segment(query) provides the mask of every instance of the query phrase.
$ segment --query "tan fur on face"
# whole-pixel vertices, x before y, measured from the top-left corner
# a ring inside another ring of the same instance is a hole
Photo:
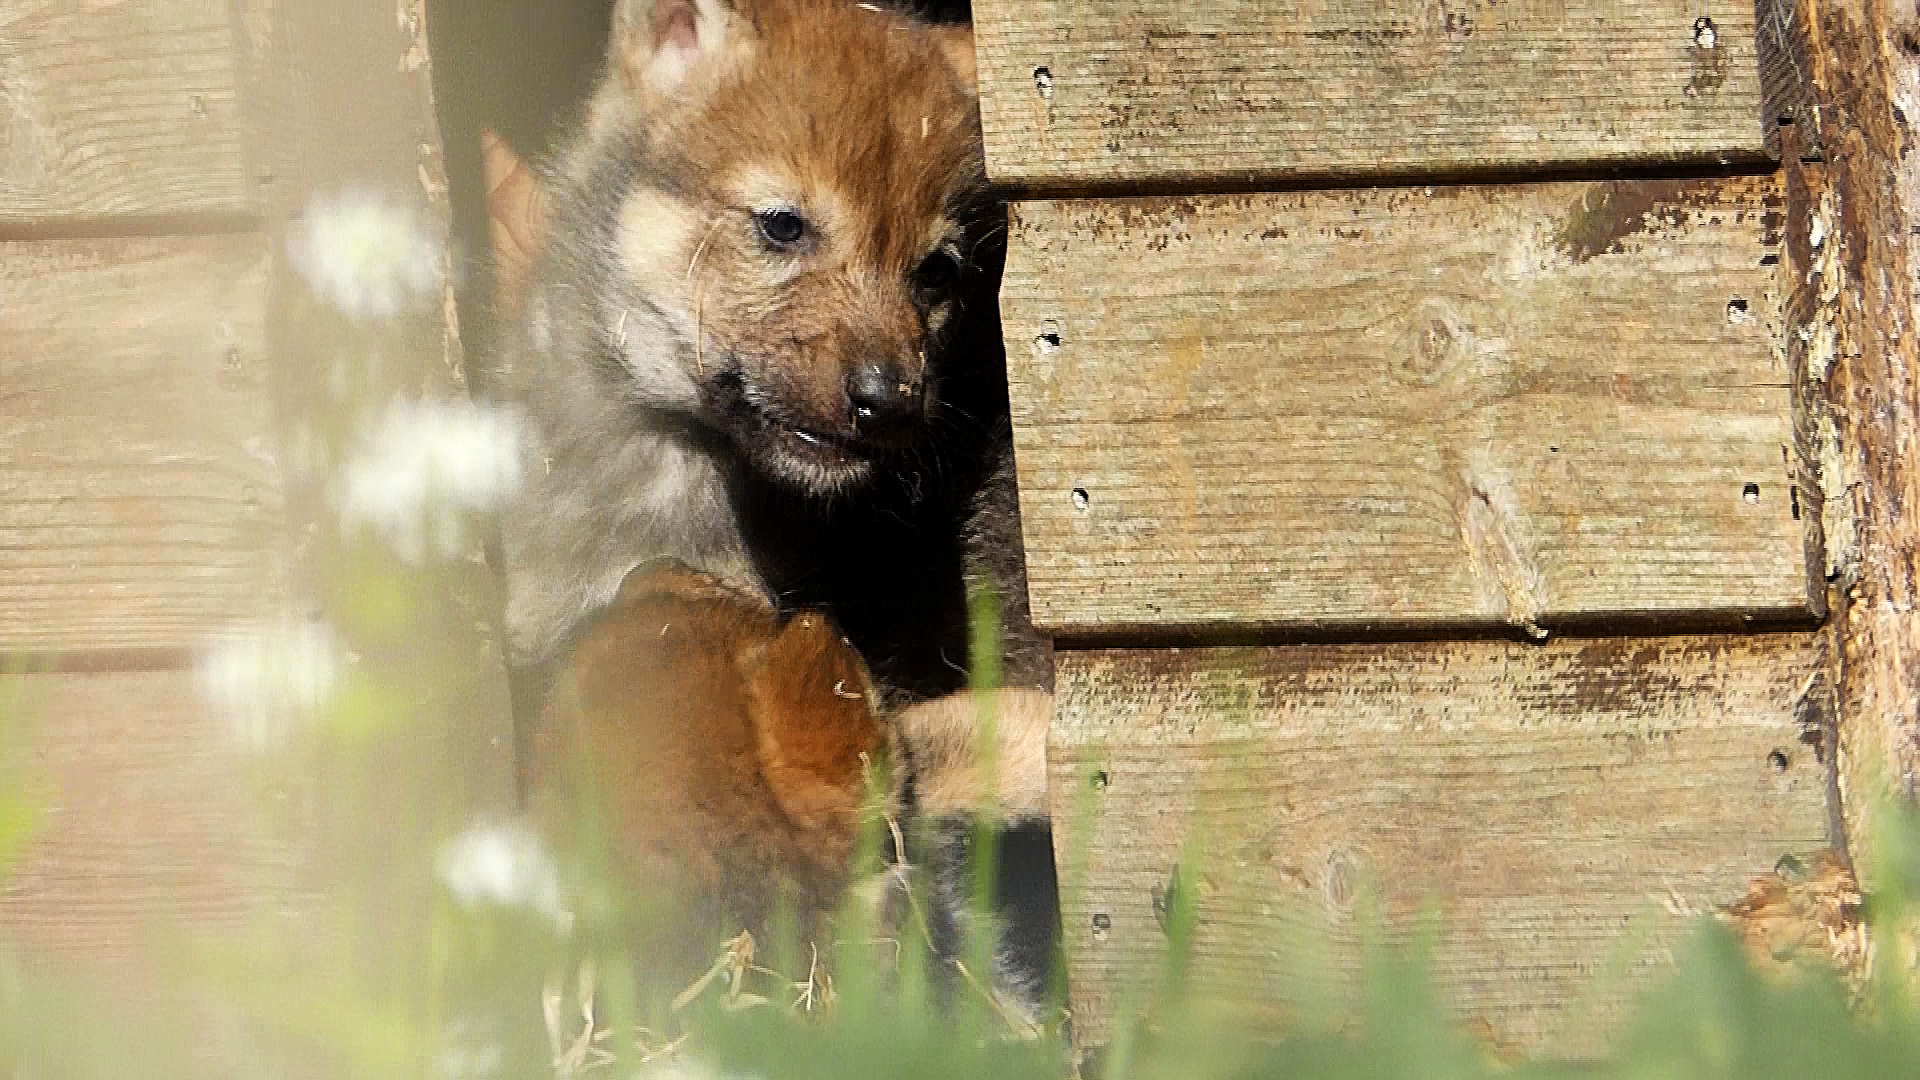
[[[698,248],[698,223],[692,208],[685,201],[658,191],[642,189],[630,194],[621,207],[617,242],[623,270],[648,294],[669,303],[688,304],[691,300],[691,284],[697,272],[691,261]]]
[[[617,240],[622,269],[650,301],[644,305],[623,306],[601,313],[612,325],[613,342],[652,404],[689,408],[698,402],[703,329],[701,282],[695,262],[702,255],[696,217],[685,201],[655,190],[643,189],[631,193],[620,207]],[[677,338],[694,341],[695,362],[689,370],[678,351],[665,344]]]
[[[746,27],[754,48],[702,87],[696,99],[665,103],[615,82],[602,91],[602,109],[629,108],[645,142],[660,152],[678,223],[660,222],[659,190],[638,187],[628,198],[646,206],[622,211],[621,261],[650,302],[669,310],[681,340],[679,362],[698,378],[737,373],[751,405],[781,423],[845,439],[860,436],[845,389],[853,372],[874,368],[899,385],[918,387],[932,339],[952,316],[950,297],[917,301],[915,272],[923,260],[944,248],[964,257],[964,224],[952,216],[984,190],[975,99],[951,64],[956,36],[840,2],[755,0],[735,6],[731,26]],[[761,236],[755,213],[791,209],[808,221],[808,238],[794,250],[776,250]],[[688,287],[662,280],[658,263],[688,267]]]

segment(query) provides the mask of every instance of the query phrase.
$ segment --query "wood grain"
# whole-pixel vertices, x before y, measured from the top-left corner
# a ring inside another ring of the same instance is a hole
[[[40,203],[0,198],[26,224],[4,235],[114,234],[232,226],[200,217],[227,191],[260,176],[262,234],[0,243],[0,670],[43,670],[50,651],[63,669],[0,683],[0,774],[45,777],[53,784],[45,831],[15,874],[0,878],[0,932],[39,992],[66,976],[106,976],[108,995],[164,1005],[168,1021],[214,995],[217,1009],[179,1018],[168,1030],[208,1060],[181,1075],[333,1075],[335,1060],[314,1054],[315,1019],[344,994],[381,998],[395,1017],[427,1017],[446,937],[434,935],[436,857],[450,834],[512,814],[513,742],[491,580],[478,527],[449,559],[410,564],[369,530],[342,536],[339,463],[366,458],[369,430],[394,399],[458,399],[462,386],[450,291],[418,265],[444,269],[446,206],[429,89],[423,3],[257,0],[55,3],[0,4],[1,168],[54,161],[19,140],[37,69],[78,49],[87,98],[107,111],[88,124],[149,133],[124,152],[102,133],[93,144],[126,191],[39,171]],[[110,672],[115,664],[184,665],[214,627],[273,631],[285,606],[323,624],[340,677],[324,738],[290,737],[249,755],[225,716],[200,700],[193,671]],[[217,67],[226,90],[199,100],[222,128],[217,140],[198,131],[191,100],[177,118],[114,96],[152,71],[169,75]],[[346,208],[392,243],[349,249],[316,274],[311,238]],[[394,319],[340,300],[385,286],[407,301]],[[208,960],[176,946],[212,935],[232,948],[185,972],[158,960]],[[168,180],[180,145],[191,149],[193,185]],[[22,701],[34,728],[24,749],[9,740]],[[376,261],[396,251],[416,260],[384,281]],[[150,183],[184,196],[141,203]],[[119,1009],[86,1014],[116,1033]],[[167,36],[178,26],[206,31],[186,44]]]
[[[42,226],[61,219],[188,214],[245,214],[254,210],[242,147],[233,32],[233,5],[227,0],[124,0],[78,3],[67,0],[11,0],[0,8],[0,227],[27,224]]]
[[[266,200],[267,217],[286,240],[273,273],[272,342],[284,447],[297,447],[303,434],[323,433],[316,466],[288,478],[285,514],[302,543],[291,561],[292,590],[308,609],[326,618],[362,662],[361,674],[414,703],[376,737],[338,751],[312,777],[321,801],[338,807],[325,840],[339,880],[328,884],[376,930],[361,945],[408,956],[425,945],[433,894],[427,875],[432,852],[453,832],[513,811],[516,744],[499,632],[498,579],[484,552],[492,521],[483,513],[464,513],[451,556],[409,559],[373,530],[344,528],[337,498],[341,473],[369,451],[368,435],[396,403],[464,403],[467,385],[447,252],[449,206],[434,109],[425,0],[394,4],[324,0],[240,0],[240,24],[245,28],[248,143],[277,179]],[[430,262],[436,274],[403,288],[411,273],[383,281],[396,302],[391,316],[342,310],[342,294],[283,253],[314,239],[306,225],[343,205],[357,205],[382,222],[405,265]],[[366,617],[369,596],[382,596],[383,618]],[[409,872],[394,874],[395,852],[402,852]]]
[[[1780,193],[1765,178],[1346,191],[1265,196],[1028,202],[1015,206],[1002,297],[1031,595],[1036,623],[1064,635],[1505,623],[1529,627],[1596,619],[1803,617],[1815,610],[1789,446],[1793,441],[1779,293]]]
[[[1156,911],[1170,884],[1198,904],[1193,973],[1214,991],[1283,1013],[1314,990],[1335,990],[1354,974],[1368,888],[1391,938],[1404,937],[1430,905],[1442,915],[1435,975],[1465,1017],[1485,1019],[1499,1042],[1538,1050],[1551,1033],[1572,1039],[1558,1048],[1592,1053],[1684,928],[1679,919],[1656,917],[1642,946],[1629,937],[1638,918],[1666,911],[1705,912],[1737,900],[1786,853],[1808,860],[1828,844],[1827,764],[1819,759],[1827,684],[1812,634],[1515,644],[1494,642],[1061,653],[1050,765],[1075,1023],[1094,1044],[1105,1039],[1114,1010],[1166,948]],[[1625,962],[1625,976],[1603,977],[1611,960]]]
[[[1789,128],[1787,260],[1795,286],[1789,298],[1794,369],[1801,378],[1803,442],[1818,479],[1835,616],[1830,623],[1842,672],[1839,689],[1845,814],[1856,852],[1872,851],[1881,830],[1878,817],[1898,799],[1913,800],[1920,771],[1920,487],[1920,344],[1914,334],[1915,303],[1920,300],[1920,253],[1913,224],[1920,209],[1920,158],[1911,135],[1911,102],[1920,90],[1920,29],[1894,5],[1821,6],[1799,0],[1779,0],[1767,6],[1790,31],[1790,54],[1803,63],[1818,106],[1808,123]],[[1815,147],[1825,148],[1827,161],[1808,161]],[[1909,982],[1920,988],[1920,972],[1910,969]]]
[[[117,999],[137,981],[136,997],[163,997],[167,951],[189,938],[235,934],[267,913],[290,919],[310,850],[273,829],[256,760],[199,693],[191,671],[79,675],[52,674],[0,677],[0,758],[12,798],[29,791],[38,804],[40,828],[0,885],[0,934],[36,977],[113,976]]]
[[[260,616],[284,598],[284,537],[270,372],[264,350],[270,244],[262,235],[178,239],[22,242],[0,245],[0,310],[7,311],[7,333],[0,337],[0,652],[192,647],[212,629]]]
[[[989,173],[998,181],[1044,191],[1121,184],[1251,184],[1300,179],[1627,165],[1720,164],[1766,161],[1753,4],[1727,0],[1576,0],[1563,4],[1377,2],[1373,0],[1233,0],[1206,4],[1109,0],[981,0],[974,6]]]
[[[432,73],[425,0],[326,2],[322,0],[239,0],[246,59],[243,68],[244,118],[254,170],[275,178],[264,199],[270,215],[301,213],[313,205],[371,193],[389,201],[431,201],[438,216],[447,214],[445,160],[432,95]]]

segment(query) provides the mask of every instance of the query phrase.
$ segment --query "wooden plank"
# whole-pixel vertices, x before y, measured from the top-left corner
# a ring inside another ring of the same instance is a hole
[[[1435,975],[1463,1015],[1486,1020],[1499,1043],[1537,1049],[1555,1031],[1574,1040],[1559,1050],[1596,1051],[1634,990],[1644,987],[1684,924],[1659,917],[1641,948],[1631,938],[1637,917],[1668,911],[1705,912],[1737,899],[1787,853],[1806,861],[1828,844],[1828,766],[1820,750],[1830,694],[1813,634],[1563,642],[1540,646],[1496,642],[1059,653],[1057,712],[1048,753],[1075,1024],[1093,1044],[1105,1040],[1115,1009],[1166,948],[1156,913],[1184,849],[1195,853],[1175,885],[1198,903],[1193,972],[1214,991],[1283,1012],[1311,985],[1317,960],[1324,990],[1352,976],[1365,919],[1355,915],[1362,889],[1374,889],[1389,936],[1404,935],[1430,905],[1442,915]],[[1599,977],[1612,959],[1625,962],[1625,977]],[[1592,994],[1591,1012],[1569,1008]]]
[[[284,535],[264,326],[270,256],[264,235],[201,238],[24,242],[0,245],[0,308],[9,314],[0,343],[0,652],[191,647],[215,627],[259,616],[284,597]]]
[[[1766,160],[1753,4],[1720,0],[1574,0],[1560,5],[1479,0],[1450,4],[1333,0],[1127,3],[1122,0],[982,0],[974,5],[988,165],[994,180],[1045,191],[1120,184],[1210,185],[1520,169],[1759,162]]]
[[[246,60],[242,78],[254,171],[274,178],[265,198],[270,215],[292,215],[348,195],[376,194],[390,200],[424,196],[435,204],[437,214],[446,215],[447,188],[439,127],[433,103],[425,0],[343,0],[238,0]]]
[[[374,206],[396,251],[426,255],[382,283],[400,294],[396,317],[354,316],[285,259],[275,265],[273,334],[284,407],[297,438],[299,425],[364,434],[396,403],[464,402],[468,385],[449,248],[449,186],[435,105],[427,0],[239,0],[249,138],[255,169],[276,178],[265,202],[269,221],[289,239],[300,238],[317,211]],[[358,816],[338,831],[339,865],[357,867],[347,880],[377,879],[378,887],[352,901],[395,931],[388,943],[396,953],[419,948],[434,894],[420,881],[386,873],[390,850],[431,851],[453,830],[510,812],[516,804],[517,744],[500,632],[500,581],[486,554],[491,521],[472,513],[455,556],[415,566],[388,550],[369,553],[366,534],[343,530],[322,470],[289,482],[287,514],[306,542],[294,564],[295,591],[340,627],[359,622],[356,595],[402,583],[408,611],[403,626],[359,627],[347,644],[419,700],[407,730],[371,742],[350,764],[376,778],[371,791],[345,790]],[[376,362],[362,365],[348,387],[329,376],[341,349]],[[431,285],[402,284],[417,277],[418,261],[433,264]],[[380,783],[398,764],[406,784]],[[332,447],[335,468],[352,443]]]
[[[334,897],[372,928],[354,942],[357,963],[375,955],[420,958],[435,897],[427,872],[446,837],[479,821],[501,820],[515,807],[515,741],[500,637],[498,581],[484,551],[491,522],[481,508],[430,503],[431,489],[416,508],[420,522],[460,521],[456,543],[434,540],[410,558],[379,531],[343,521],[342,477],[353,471],[418,470],[437,430],[429,415],[410,439],[386,424],[394,414],[422,417],[430,403],[445,403],[457,427],[467,390],[447,246],[449,209],[434,107],[424,0],[240,0],[248,128],[257,167],[276,177],[266,200],[267,217],[282,240],[272,274],[271,339],[288,453],[312,432],[324,432],[311,467],[287,480],[286,515],[302,543],[291,564],[292,591],[361,659],[356,675],[410,703],[369,738],[334,751],[308,778],[318,802],[333,808],[324,840]],[[308,256],[330,241],[351,246],[370,221],[385,245],[358,265],[364,275],[349,289]],[[395,873],[394,852],[405,852],[405,872]]]
[[[46,226],[56,220],[184,214],[248,214],[254,209],[242,146],[231,0],[122,0],[79,4],[68,0],[14,0],[0,7],[0,226]]]
[[[1014,210],[1002,296],[1031,595],[1037,624],[1063,634],[1509,623],[1529,627],[1603,618],[1801,618],[1814,610],[1791,456],[1790,392],[1781,339],[1778,189],[1765,178],[1323,192],[1265,196],[1020,203]]]
[[[0,884],[0,935],[39,985],[70,978],[106,978],[116,1000],[151,1006],[167,995],[168,952],[189,939],[233,935],[268,913],[285,919],[307,848],[275,833],[264,810],[258,763],[220,715],[205,705],[190,671],[83,675],[43,674],[0,678],[0,758],[13,796],[29,790],[39,804],[39,830]]]
[[[1920,31],[1912,12],[1895,5],[1822,8],[1795,0],[1778,4],[1794,60],[1802,66],[1819,108],[1789,131],[1787,242],[1795,372],[1801,376],[1805,449],[1818,478],[1835,618],[1830,621],[1843,672],[1839,688],[1845,817],[1856,852],[1872,851],[1882,811],[1920,788],[1920,511],[1920,342],[1914,335],[1915,302],[1920,301],[1920,217],[1920,157],[1912,140],[1913,102],[1920,91]],[[1831,149],[1830,161],[1809,160],[1816,145]]]

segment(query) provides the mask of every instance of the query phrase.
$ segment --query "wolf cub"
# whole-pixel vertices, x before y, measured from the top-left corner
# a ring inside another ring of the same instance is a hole
[[[608,68],[582,129],[549,178],[549,231],[495,379],[527,410],[538,446],[529,489],[504,524],[512,659],[523,671],[551,664],[635,565],[670,557],[779,606],[829,609],[866,656],[891,701],[932,697],[965,685],[967,574],[993,579],[1009,609],[1015,680],[1036,681],[1038,640],[1025,630],[1017,559],[968,558],[967,536],[987,532],[1019,549],[1007,448],[1005,388],[994,309],[1001,213],[985,182],[968,31],[934,27],[843,0],[619,0]]]
[[[503,523],[509,650],[521,683],[538,685],[536,714],[535,795],[555,793],[553,762],[583,761],[616,818],[639,821],[618,861],[636,881],[677,882],[675,893],[751,925],[775,895],[797,893],[802,912],[825,913],[847,874],[858,758],[890,757],[903,784],[892,805],[956,839],[969,811],[995,801],[1029,833],[1027,865],[1001,874],[1021,925],[1005,936],[1005,983],[1029,991],[1051,961],[1053,865],[1044,829],[1044,746],[1052,656],[1028,624],[996,304],[1003,214],[984,178],[969,34],[844,0],[618,0],[607,71],[578,134],[544,178],[534,257],[518,295],[494,383],[526,410],[537,446],[529,485]],[[967,681],[970,584],[990,585],[1001,599],[1000,792],[979,791]],[[962,929],[948,920],[934,929],[950,948]],[[953,861],[956,845],[938,842],[929,861]]]

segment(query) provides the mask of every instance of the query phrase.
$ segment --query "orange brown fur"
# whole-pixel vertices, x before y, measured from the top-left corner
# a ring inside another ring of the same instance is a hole
[[[508,315],[518,310],[525,280],[544,242],[547,196],[537,179],[503,138],[489,130],[481,135],[484,182],[487,192],[490,243],[493,259],[495,312]]]
[[[807,65],[765,64],[751,78],[726,82],[697,117],[673,114],[653,135],[673,143],[686,173],[720,179],[719,199],[737,204],[792,202],[818,220],[830,255],[798,272],[809,281],[796,282],[786,266],[765,267],[741,250],[753,237],[724,227],[710,237],[692,277],[703,289],[704,313],[721,348],[750,346],[738,336],[750,334],[763,378],[782,380],[781,392],[805,401],[806,418],[837,434],[850,434],[838,396],[845,365],[861,357],[883,357],[904,374],[918,371],[918,352],[948,313],[935,309],[925,327],[908,290],[911,271],[940,241],[959,242],[964,232],[947,212],[983,176],[972,98],[954,90],[958,78],[948,67],[927,64],[929,31],[843,3],[746,5],[768,53],[814,57]],[[831,125],[796,121],[793,104],[811,102],[813,115],[834,117]],[[757,340],[776,319],[782,332],[770,341]]]
[[[669,904],[644,956],[648,968],[669,979],[699,972],[721,942],[744,929],[766,941],[777,906],[785,903],[806,935],[822,934],[848,883],[868,763],[884,768],[887,742],[861,662],[824,616],[783,617],[703,576],[677,566],[637,571],[573,652],[550,697],[533,748],[534,814],[557,836],[584,819],[605,821],[610,876],[640,894]]]

